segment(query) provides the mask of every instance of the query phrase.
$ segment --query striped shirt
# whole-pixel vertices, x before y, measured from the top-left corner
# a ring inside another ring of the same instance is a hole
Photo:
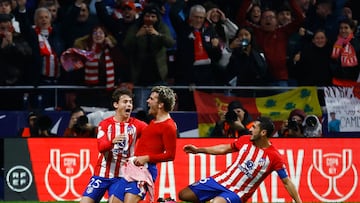
[[[124,177],[120,169],[124,164],[128,158],[134,156],[134,151],[136,140],[141,134],[142,130],[148,125],[144,122],[134,118],[130,118],[128,122],[116,122],[113,116],[104,120],[99,123],[97,138],[99,154],[97,162],[94,173],[94,175],[107,178]],[[115,136],[125,135],[126,137],[125,142],[113,144],[112,141],[115,137]]]
[[[242,136],[231,144],[233,148],[239,150],[238,156],[234,162],[228,167],[224,170],[213,176],[213,177],[218,183],[227,188],[235,193],[241,198],[242,202],[246,202],[252,195],[263,180],[273,171],[277,171],[285,168],[284,162],[280,154],[276,148],[272,145],[264,149],[254,146],[250,140],[250,136]]]

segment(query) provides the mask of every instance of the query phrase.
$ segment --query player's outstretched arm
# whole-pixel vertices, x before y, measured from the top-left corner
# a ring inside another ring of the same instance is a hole
[[[285,188],[293,199],[294,199],[296,203],[302,203],[302,201],[300,197],[298,192],[297,191],[295,186],[289,177],[288,177],[281,179],[283,183]]]
[[[184,152],[189,153],[195,154],[200,153],[211,154],[215,155],[226,154],[232,152],[233,152],[233,150],[231,146],[231,144],[222,144],[213,146],[205,147],[197,147],[193,145],[189,144],[190,145],[185,145],[183,148]]]

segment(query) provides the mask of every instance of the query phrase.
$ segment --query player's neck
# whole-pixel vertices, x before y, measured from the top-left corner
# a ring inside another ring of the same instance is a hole
[[[129,117],[125,116],[115,115],[114,118],[115,121],[118,122],[128,122],[129,121]]]
[[[260,140],[256,140],[254,144],[256,145],[254,146],[256,146],[263,149],[270,147],[271,145],[270,141],[267,139],[258,139]]]
[[[162,122],[168,119],[169,117],[170,119],[170,114],[168,112],[160,111],[159,111],[155,117],[154,121],[157,122]]]

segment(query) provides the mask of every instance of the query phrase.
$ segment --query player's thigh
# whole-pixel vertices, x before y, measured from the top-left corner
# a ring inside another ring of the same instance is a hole
[[[179,192],[178,196],[180,200],[187,201],[198,201],[198,199],[194,192],[188,187],[187,187],[183,189]]]
[[[125,198],[124,203],[137,203],[141,200],[143,199],[138,195],[130,193],[126,193],[125,196]]]
[[[101,199],[104,195],[109,186],[112,184],[113,180],[114,179],[110,179],[96,176],[92,176],[85,190],[82,195],[82,203],[85,203],[100,202]],[[88,200],[91,199],[92,201]]]
[[[109,197],[112,197],[113,195],[113,201],[111,202],[118,203],[119,201],[123,202],[124,201],[125,189],[126,185],[127,187],[128,182],[123,178],[117,178],[110,186],[108,191]]]
[[[80,203],[95,203],[95,202],[92,198],[85,196],[81,198]]]
[[[218,197],[220,196],[216,197],[210,202],[215,203],[227,203],[227,201],[222,197]]]
[[[111,195],[108,200],[108,203],[123,203],[123,201],[116,197],[117,196]]]

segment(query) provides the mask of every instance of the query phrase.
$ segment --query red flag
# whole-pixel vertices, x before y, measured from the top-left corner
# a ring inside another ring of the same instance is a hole
[[[207,137],[211,132],[212,126],[213,128],[215,124],[220,118],[219,113],[227,111],[227,106],[231,101],[238,100],[242,105],[248,112],[253,119],[257,118],[260,114],[256,106],[255,98],[243,98],[231,96],[226,96],[220,93],[216,94],[216,93],[211,94],[198,91],[194,90],[194,98],[196,107],[197,115],[198,113],[199,135],[201,137]]]

